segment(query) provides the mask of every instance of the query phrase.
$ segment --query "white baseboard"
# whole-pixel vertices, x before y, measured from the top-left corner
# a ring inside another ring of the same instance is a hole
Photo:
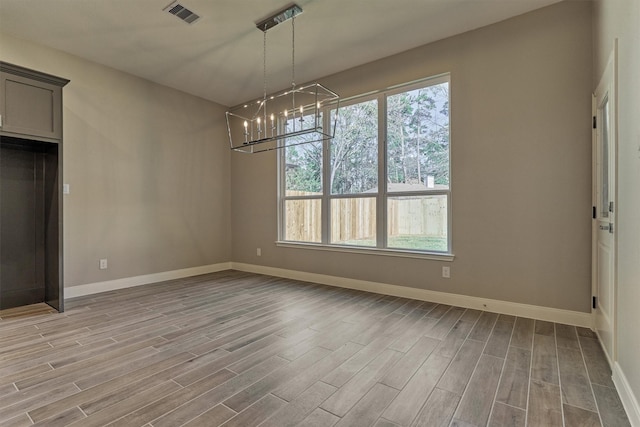
[[[612,378],[629,419],[630,423],[633,427],[640,427],[640,404],[625,376],[619,364],[616,362],[613,367],[613,373]]]
[[[525,304],[469,296],[374,282],[278,268],[232,262],[232,268],[236,270],[322,284],[383,294],[475,309],[566,324],[588,328],[592,327],[592,313],[586,313]]]
[[[65,299],[69,299],[104,292],[170,280],[174,280],[197,275],[211,273],[231,269],[231,262],[220,263],[171,271],[169,271],[107,281],[87,284],[69,287],[65,287],[64,291],[65,295]]]
[[[196,267],[81,285],[65,288],[65,299],[69,299],[109,291],[221,271],[230,269],[322,284],[339,287],[451,305],[554,322],[592,328],[592,313],[585,313],[483,298],[414,288],[383,283],[352,279],[300,271],[233,262],[226,262],[217,264]]]

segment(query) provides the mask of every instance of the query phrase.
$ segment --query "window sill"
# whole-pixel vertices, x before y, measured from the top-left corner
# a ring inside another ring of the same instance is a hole
[[[313,243],[296,242],[286,241],[275,241],[276,246],[290,248],[317,250],[335,252],[351,253],[372,255],[422,259],[452,262],[455,258],[454,254],[450,253],[419,252],[407,250],[395,249],[384,249],[364,247],[328,245]]]

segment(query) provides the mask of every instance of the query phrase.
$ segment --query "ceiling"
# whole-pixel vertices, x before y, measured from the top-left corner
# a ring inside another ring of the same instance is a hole
[[[289,0],[179,0],[181,4],[202,17],[191,26],[163,10],[172,0],[0,0],[0,31],[45,45],[229,106],[263,96],[263,33],[255,28],[255,23],[289,4]],[[297,0],[304,12],[295,19],[296,59],[296,82],[301,83],[309,81],[428,43],[490,24],[560,1],[556,0]],[[287,88],[291,81],[291,24],[287,22],[267,31],[267,79],[269,92]]]

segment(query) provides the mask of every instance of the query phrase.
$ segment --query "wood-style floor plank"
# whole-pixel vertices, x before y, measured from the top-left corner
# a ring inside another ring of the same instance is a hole
[[[152,422],[155,427],[169,427],[183,424],[204,413],[210,408],[221,403],[226,399],[247,388],[273,372],[287,365],[286,361],[274,355],[273,357],[249,370],[232,378],[219,386],[191,400],[159,417]]]
[[[338,389],[337,388],[322,382],[316,382],[310,387],[286,405],[263,423],[260,425],[263,427],[278,427],[295,426],[309,415]]]
[[[448,426],[460,401],[460,397],[454,393],[449,392],[438,388],[435,388],[419,413],[411,425],[412,427],[425,426]]]
[[[592,411],[597,411],[595,400],[587,373],[580,350],[564,348],[558,352],[558,359],[562,391],[563,403]]]
[[[454,419],[474,425],[486,425],[493,405],[495,393],[503,366],[505,360],[487,355],[482,355],[471,378],[454,416]]]
[[[34,426],[51,427],[61,427],[69,425],[78,420],[83,420],[86,416],[79,408],[75,407],[62,412],[58,414],[52,418],[39,422],[35,423]]]
[[[398,425],[382,418],[379,418],[374,425],[374,427],[399,427]]]
[[[350,378],[386,350],[386,347],[393,341],[392,337],[383,336],[363,348],[348,360],[323,378],[322,381],[335,386],[340,387],[350,380]]]
[[[488,426],[493,427],[526,427],[526,410],[521,409],[498,402],[496,402],[494,406]]]
[[[540,381],[552,384],[559,384],[558,371],[557,351],[554,337],[545,335],[535,334],[533,347],[532,368],[531,376],[532,380]]]
[[[534,325],[535,321],[531,319],[524,318],[518,317],[515,323],[511,341],[510,345],[512,346],[526,349],[531,350],[533,345]]]
[[[413,375],[424,362],[434,349],[440,344],[439,340],[427,337],[423,337],[392,367],[380,381],[380,382],[396,389],[401,390]]]
[[[559,324],[555,324],[557,346],[560,348],[574,349],[579,349],[578,337],[577,334],[576,327],[574,326]]]
[[[313,369],[309,369],[286,382],[272,392],[273,394],[287,401],[291,401],[308,388],[317,382],[328,373],[332,371],[360,350],[363,346],[353,343],[348,343],[337,350],[314,365]]]
[[[260,380],[238,393],[222,402],[229,408],[237,412],[241,412],[265,395],[270,393],[289,380],[304,372],[330,353],[328,350],[321,348],[315,348],[301,357],[276,370]]]
[[[412,325],[399,335],[394,338],[396,338],[392,345],[388,346],[392,349],[405,353],[411,349],[420,338],[423,335],[437,324],[440,318],[429,317],[427,313],[420,318]]]
[[[495,324],[483,353],[500,358],[505,358],[509,345],[514,324],[513,322],[507,322],[498,320]]]
[[[98,427],[107,425],[133,412],[182,388],[173,381],[167,381],[157,386],[143,390],[135,395],[112,405],[102,410],[90,415],[86,418],[70,424],[75,427]]]
[[[543,335],[552,336],[554,335],[555,331],[554,323],[552,322],[543,321],[539,320],[535,320],[535,334]]]
[[[502,403],[525,410],[527,407],[527,399],[529,391],[529,380],[531,356],[531,351],[515,347],[510,347],[506,359],[496,397],[496,401]]]
[[[305,427],[329,427],[333,426],[340,421],[339,417],[321,409],[322,408],[316,408],[312,413],[298,424],[298,426]]]
[[[372,387],[370,391],[344,416],[337,425],[341,427],[365,427],[373,425],[386,406],[395,398],[398,393],[396,389],[378,383]]]
[[[587,368],[590,380],[592,383],[612,388],[615,388],[612,378],[612,373],[601,346],[597,339],[580,336],[579,341]]]
[[[387,349],[372,361],[342,386],[328,399],[323,403],[320,407],[336,415],[342,417],[370,390],[401,357],[401,353]]]
[[[217,426],[222,424],[235,415],[236,413],[225,406],[220,404],[215,406],[206,412],[193,419],[184,425],[186,427],[202,427]]]
[[[243,411],[230,419],[222,425],[229,427],[247,427],[256,426],[267,419],[273,414],[286,404],[284,401],[270,394],[267,394],[259,400],[248,407]]]
[[[630,423],[618,394],[615,389],[594,384],[593,389],[601,416],[603,427],[630,427]]]
[[[112,424],[113,427],[125,427],[135,425],[143,425],[156,419],[168,412],[172,411],[183,404],[190,401],[199,396],[224,383],[237,375],[226,369],[222,369],[192,384],[166,396],[131,413]]]
[[[173,373],[166,370],[180,363],[189,360],[192,356],[187,353],[182,353],[156,363],[147,366],[130,375],[122,376],[83,391],[79,391],[66,397],[59,396],[55,401],[47,404],[43,402],[39,407],[31,411],[30,416],[37,418],[44,418],[52,416],[56,410],[66,409],[76,406],[81,406],[88,402],[93,402],[111,393],[116,392],[126,387],[137,387],[137,382],[153,375],[158,375],[159,382],[168,382]],[[149,388],[157,386],[145,384]],[[165,376],[160,374],[165,371]]]
[[[27,427],[33,425],[33,424],[29,417],[25,414],[22,414],[18,416],[11,419],[9,419],[3,422],[3,426],[6,427]]]
[[[527,426],[534,427],[562,427],[563,423],[562,406],[561,402],[560,387],[556,385],[534,380],[531,380],[530,385],[529,401],[527,413]]]
[[[456,323],[460,317],[464,314],[465,310],[457,307],[453,307],[453,308],[446,312],[438,322],[431,328],[427,330],[424,336],[433,338],[441,340],[448,334],[451,329]]]
[[[439,388],[455,393],[461,396],[477,364],[484,347],[484,343],[473,340],[467,340],[461,347],[459,351],[438,383]]]
[[[27,318],[31,319],[36,316],[43,316],[49,314],[56,313],[55,309],[44,303],[39,303],[26,306],[12,308],[8,309],[0,310],[0,320],[6,320],[23,318]]]
[[[237,426],[367,426],[386,427],[433,426],[573,426],[626,426],[630,425],[611,379],[611,371],[595,334],[588,329],[446,305],[235,271],[225,271],[66,300],[66,313],[57,313],[43,305],[0,312],[0,426],[77,426],[206,427],[222,425]]]
[[[451,359],[440,356],[434,352],[429,357],[422,365],[384,412],[382,416],[386,419],[401,425],[409,425],[416,415],[417,415],[449,364]]]
[[[564,404],[563,407],[565,427],[601,427],[600,417],[597,412],[594,412]]]
[[[483,312],[477,322],[469,337],[471,339],[479,341],[486,341],[491,333],[491,332],[498,317],[498,314],[487,312]]]
[[[453,358],[467,338],[474,325],[473,321],[459,320],[454,326],[446,337],[441,342],[437,350],[436,350],[439,355],[446,358],[453,359]]]

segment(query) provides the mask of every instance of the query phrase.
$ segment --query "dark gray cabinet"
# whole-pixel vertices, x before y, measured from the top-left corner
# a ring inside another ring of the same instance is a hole
[[[54,76],[37,72],[21,67],[6,63],[0,61],[0,82],[2,89],[2,97],[0,106],[1,128],[4,135],[12,135],[56,142],[60,142],[62,135],[62,88],[69,81]]]
[[[45,302],[63,312],[62,179],[62,89],[69,81],[64,79],[0,61],[0,309]]]

